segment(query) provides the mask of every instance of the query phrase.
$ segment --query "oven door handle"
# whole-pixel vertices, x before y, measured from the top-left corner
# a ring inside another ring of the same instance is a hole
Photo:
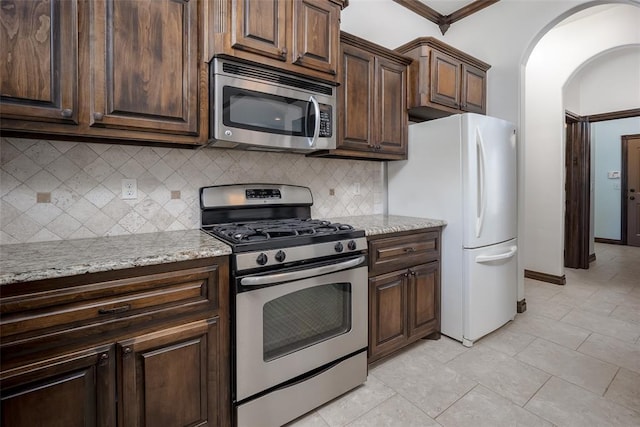
[[[255,277],[245,277],[241,279],[240,284],[244,286],[259,286],[296,280],[317,276],[340,271],[355,267],[365,262],[365,256],[360,256],[360,257],[339,263],[293,272],[281,273]]]

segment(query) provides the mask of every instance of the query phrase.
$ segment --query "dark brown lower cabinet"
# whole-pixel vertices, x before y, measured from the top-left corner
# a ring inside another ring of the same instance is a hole
[[[369,346],[370,360],[381,354],[388,353],[404,345],[408,338],[406,300],[407,294],[406,278],[403,273],[393,273],[369,279],[369,303],[370,326],[369,331],[370,337]]]
[[[412,233],[402,233],[371,239],[369,243],[370,263],[369,292],[369,363],[388,355],[412,342],[425,337],[440,338],[440,230],[431,230],[426,232]],[[399,269],[387,273],[392,265]]]
[[[421,337],[439,330],[440,273],[438,261],[431,263],[409,268],[409,279],[408,286],[409,288],[407,306],[408,318],[409,338],[421,336]]]
[[[115,397],[115,345],[97,347],[44,360],[38,363],[24,366],[14,370],[2,373],[2,406],[1,425],[15,427],[49,426],[54,427],[83,427],[88,426],[105,427],[115,425],[116,404]]]
[[[393,352],[418,339],[439,331],[439,262],[432,262],[400,271],[387,274],[369,279],[370,319],[369,362],[374,361]]]
[[[164,427],[230,426],[230,387],[228,285],[228,258],[221,257],[29,282],[4,285],[0,308],[0,376],[1,426],[14,427]]]
[[[119,426],[155,426],[172,427],[195,426],[210,426],[209,420],[215,420],[219,411],[217,404],[216,386],[218,382],[217,355],[217,346],[218,324],[217,319],[208,319],[133,338],[118,343],[119,381]]]

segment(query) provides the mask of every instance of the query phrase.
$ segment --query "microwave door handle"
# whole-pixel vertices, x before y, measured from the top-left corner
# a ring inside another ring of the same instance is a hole
[[[303,279],[340,271],[355,267],[365,262],[365,257],[361,255],[360,257],[336,264],[327,265],[310,269],[292,272],[271,274],[271,275],[251,277],[245,277],[240,280],[240,284],[244,286],[259,286],[276,283],[280,283],[295,280]]]
[[[314,146],[319,135],[320,127],[320,110],[319,103],[313,95],[309,97],[309,102],[314,106],[315,120],[314,133],[312,138],[307,138],[310,147],[314,147]]]

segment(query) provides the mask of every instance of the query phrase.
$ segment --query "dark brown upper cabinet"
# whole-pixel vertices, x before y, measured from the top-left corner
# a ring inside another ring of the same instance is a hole
[[[337,78],[339,47],[339,35],[340,13],[346,2],[342,0],[216,0],[210,7],[210,57],[221,55],[254,62],[304,76],[335,82]]]
[[[179,133],[197,135],[198,127],[198,1],[181,0],[141,1],[95,0],[92,9],[91,20],[94,36],[91,41],[90,67],[92,72],[90,126],[148,130],[155,132]]]
[[[415,60],[409,67],[408,99],[409,117],[415,121],[434,119],[458,113],[471,112],[482,114],[486,114],[486,76],[490,65],[479,60],[432,37],[424,37],[413,40],[395,50]]]
[[[201,0],[68,0],[70,1],[6,1],[0,8],[0,53],[11,60],[2,63],[2,91],[0,122],[4,135],[74,139],[121,143],[158,143],[176,145],[202,145],[208,138],[208,65],[205,61],[204,14],[206,2]]]
[[[341,36],[341,63],[339,76],[341,85],[338,90],[338,136],[336,149],[318,152],[311,155],[376,160],[395,160],[406,159],[407,151],[407,132],[408,120],[406,106],[407,80],[407,66],[412,60],[388,49],[342,31]]]
[[[76,124],[78,119],[78,27],[77,0],[43,0],[20,1],[2,1],[0,8],[0,57],[4,59],[0,65],[1,85],[0,111],[3,117],[26,120],[39,120],[47,122]]]

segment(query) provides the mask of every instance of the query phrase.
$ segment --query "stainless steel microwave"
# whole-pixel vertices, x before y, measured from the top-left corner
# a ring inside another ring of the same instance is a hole
[[[336,148],[336,88],[331,85],[279,72],[253,65],[216,58],[211,63],[210,147],[303,152]]]

